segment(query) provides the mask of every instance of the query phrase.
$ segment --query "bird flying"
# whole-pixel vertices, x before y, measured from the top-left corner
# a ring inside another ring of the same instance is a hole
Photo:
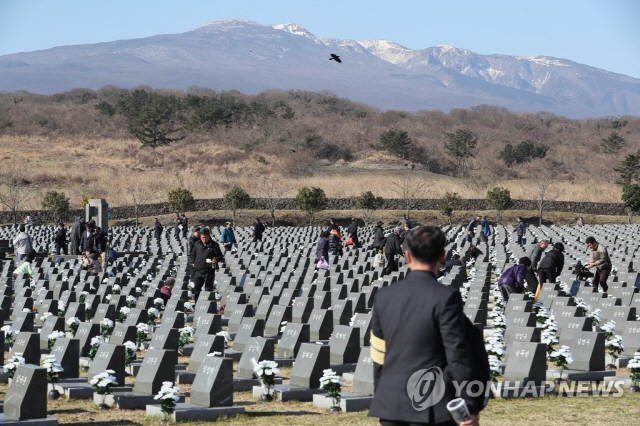
[[[342,63],[342,61],[339,56],[333,53],[330,56],[332,57],[328,59],[330,60],[334,60],[338,63]]]

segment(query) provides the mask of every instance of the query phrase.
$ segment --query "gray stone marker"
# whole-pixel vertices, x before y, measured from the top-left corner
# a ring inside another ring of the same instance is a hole
[[[314,309],[309,319],[310,331],[310,340],[328,340],[330,337],[333,330],[334,324],[333,318],[334,312],[333,310]]]
[[[307,323],[311,314],[313,310],[313,299],[308,297],[298,297],[295,302],[292,309],[292,322],[299,323]]]
[[[262,337],[254,337],[249,340],[245,349],[238,363],[237,371],[237,375],[239,378],[250,379],[254,379],[254,368],[251,359],[253,358],[257,362],[265,360],[273,360],[274,356],[274,341],[270,339],[266,339]]]
[[[194,348],[192,353],[189,359],[189,363],[186,370],[192,372],[197,372],[202,362],[206,359],[208,354],[215,352],[219,352],[224,355],[224,338],[221,336],[202,334],[195,339]]]
[[[197,323],[195,328],[195,332],[194,336],[199,336],[203,334],[216,334],[222,330],[221,315],[217,314],[202,314]]]
[[[329,343],[330,347],[330,360],[331,364],[345,364],[356,363],[358,359],[360,351],[360,332],[358,328],[349,327],[349,326],[340,325],[335,327]]]
[[[291,372],[290,387],[296,387],[316,389],[321,385],[319,381],[323,374],[323,370],[330,368],[330,350],[329,346],[310,343],[303,343],[300,348],[295,363]]]
[[[623,351],[623,355],[628,356],[633,356],[634,352],[640,351],[640,322],[636,321],[630,321],[626,323],[626,324],[622,332],[622,336],[625,347],[625,350]]]
[[[292,316],[292,308],[287,306],[280,305],[276,305],[271,308],[270,314],[267,319],[264,332],[265,336],[275,336],[280,334],[280,331],[282,322],[291,322]]]
[[[243,351],[246,345],[252,337],[263,336],[264,334],[264,320],[260,319],[252,318],[248,318],[243,318],[233,342],[233,349],[236,351]]]
[[[175,367],[177,363],[177,352],[170,350],[152,349],[147,351],[135,381],[133,391],[135,393],[146,395],[155,395],[160,389],[163,381],[168,381],[173,382],[175,378]]]
[[[371,325],[371,313],[363,314],[364,313],[359,313],[354,316],[352,327],[360,329],[360,346],[369,346],[370,339]]]
[[[574,333],[571,340],[560,339],[560,345],[569,345],[574,362],[568,366],[569,369],[583,371],[601,371],[605,370],[605,340],[604,333],[599,333],[583,331],[579,331]]]
[[[26,364],[30,364],[39,365],[41,356],[40,348],[39,335],[38,333],[26,332],[21,332],[16,336],[14,344],[10,352],[10,357],[21,352]]]
[[[352,304],[351,300],[339,300],[332,303],[333,321],[334,326],[341,325],[348,325],[353,315]]]
[[[4,402],[4,419],[9,420],[21,420],[42,419],[47,418],[47,374],[45,368],[34,365],[27,364],[18,366],[16,370],[11,384],[8,389]]]
[[[124,345],[118,345],[106,343],[100,344],[100,346],[90,366],[87,377],[89,381],[96,375],[101,373],[108,369],[113,370],[119,386],[124,386],[125,382],[125,349]]]
[[[512,383],[517,382],[523,385],[532,382],[538,386],[542,385],[546,379],[547,364],[546,363],[546,345],[541,343],[513,342],[507,350],[509,359],[504,372],[504,381]]]
[[[212,356],[205,359],[200,365],[191,388],[191,396],[190,403],[195,406],[204,407],[227,407],[233,405],[233,360],[226,358]]]
[[[116,323],[113,331],[109,339],[109,343],[121,345],[128,341],[136,343],[137,332],[136,327],[131,325],[127,325],[122,323]]]
[[[310,325],[306,324],[288,323],[286,326],[279,343],[277,353],[279,358],[294,358],[297,356],[300,346],[304,343],[308,343],[310,340]]]
[[[148,313],[146,309],[135,308],[131,308],[131,309],[124,322],[124,324],[129,325],[135,326],[139,323],[148,323]]]
[[[18,312],[13,314],[12,330],[17,333],[22,332],[34,332],[34,327],[33,327],[35,316],[33,312]]]
[[[73,302],[69,304],[65,313],[65,322],[74,317],[78,318],[80,321],[84,321],[86,316],[85,311],[85,307],[84,303]]]
[[[230,318],[228,324],[228,330],[230,333],[234,333],[238,331],[239,326],[241,322],[244,317],[253,317],[253,305],[238,305],[232,310]]]
[[[374,382],[373,378],[374,374],[373,369],[373,363],[370,354],[370,347],[366,346],[361,348],[353,379],[353,393],[365,395],[374,395]]]
[[[79,361],[80,355],[79,340],[75,339],[61,338],[63,339],[57,339],[52,349],[51,354],[56,356],[56,358],[65,370],[59,374],[60,379],[75,378],[79,378]]]
[[[88,353],[91,347],[91,339],[96,336],[100,335],[100,328],[99,324],[89,323],[81,323],[79,326],[75,336],[79,340],[80,346],[80,352],[81,356],[88,356]]]
[[[40,345],[41,349],[48,349],[48,337],[51,333],[55,331],[65,332],[65,323],[63,317],[53,316],[49,316],[45,321],[43,326],[40,332]]]
[[[172,328],[158,328],[155,332],[151,341],[149,344],[149,349],[165,349],[175,351],[177,352],[178,346],[179,334],[178,329]]]
[[[160,328],[172,328],[179,329],[184,327],[185,323],[185,317],[184,313],[180,312],[167,312],[165,311],[162,317],[160,324]]]

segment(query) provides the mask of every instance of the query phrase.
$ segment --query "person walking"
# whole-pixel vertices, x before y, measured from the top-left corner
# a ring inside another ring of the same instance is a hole
[[[611,261],[606,247],[598,242],[592,235],[585,240],[590,251],[590,260],[588,266],[589,269],[595,268],[592,284],[594,292],[598,292],[599,286],[600,284],[604,292],[607,293],[608,289],[607,280],[611,271],[612,267]]]
[[[488,242],[488,238],[491,234],[491,227],[489,222],[486,216],[484,216],[481,225],[482,230],[481,233],[481,237],[483,242]]]
[[[79,249],[80,245],[80,241],[82,236],[82,232],[84,228],[83,221],[77,216],[75,216],[74,221],[71,228],[70,237],[70,255],[81,255],[82,253]]]
[[[398,271],[398,264],[395,256],[399,256],[404,255],[402,248],[402,243],[400,237],[402,231],[402,227],[396,227],[394,232],[387,236],[385,243],[385,256],[387,261],[385,267],[383,271],[383,275],[387,275],[393,272]]]
[[[96,227],[95,233],[96,235],[95,243],[96,249],[99,254],[100,258],[100,269],[102,272],[106,272],[107,266],[109,237],[107,233],[103,231],[100,227]]]
[[[63,255],[68,255],[67,242],[67,231],[63,223],[61,221],[58,225],[54,238],[56,253],[56,255],[60,255],[62,250]]]
[[[95,234],[89,223],[85,223],[85,231],[82,233],[78,249],[79,253],[83,253],[87,250],[90,250],[92,253],[95,249]]]
[[[181,222],[182,228],[182,236],[183,238],[187,238],[188,229],[189,223],[188,225],[188,220],[185,214],[183,212],[182,217],[182,224]]]
[[[372,247],[376,253],[384,247],[385,239],[383,226],[383,222],[380,221],[376,223],[378,224],[374,227],[374,237]]]
[[[476,215],[469,223],[466,230],[467,231],[466,236],[466,241],[470,243],[472,243],[475,236],[475,229],[478,224],[480,217]]]
[[[329,260],[329,236],[330,236],[329,232],[325,230],[321,233],[317,244],[316,257],[316,263],[320,262],[321,260],[325,260],[328,264]]]
[[[517,222],[515,231],[517,236],[517,243],[522,246],[523,244],[523,239],[525,238],[526,232],[526,224],[521,220],[523,219],[519,216],[516,218]]]
[[[411,223],[407,217],[406,215],[402,215],[402,216],[397,225],[397,227],[400,227],[401,229],[405,229],[405,227],[408,227],[410,229],[412,228]]]
[[[200,240],[195,243],[191,253],[190,262],[195,272],[193,279],[194,285],[194,298],[197,302],[200,293],[204,287],[204,291],[214,291],[214,285],[215,273],[218,263],[223,259],[223,254],[218,243],[212,239],[208,228],[203,228],[200,233]]]
[[[541,285],[548,282],[551,283],[555,283],[558,276],[560,276],[564,266],[564,254],[563,256],[564,246],[562,243],[558,242],[553,245],[553,249],[546,253],[543,259],[537,264],[539,281]]]
[[[159,242],[162,236],[163,228],[163,226],[158,219],[159,218],[155,218],[154,227],[154,235],[157,241]]]
[[[182,221],[181,215],[177,213],[176,216],[173,221],[174,227],[174,237],[177,241],[180,238]]]
[[[15,251],[17,255],[17,264],[21,263],[25,259],[26,259],[28,254],[33,247],[32,237],[26,232],[26,226],[22,223],[19,228],[19,232],[13,240],[13,246]]]
[[[225,253],[231,251],[234,245],[237,245],[235,234],[231,222],[226,222],[226,227],[222,230],[221,235],[221,241],[225,249]]]
[[[379,290],[372,312],[370,342],[374,379],[374,397],[368,415],[379,418],[382,426],[442,425],[447,426],[455,425],[446,405],[457,396],[456,383],[479,381],[482,387],[490,384],[490,372],[482,335],[465,316],[460,292],[453,287],[441,285],[437,280],[439,266],[445,262],[446,235],[438,227],[424,226],[413,230],[407,235],[404,254],[411,272],[406,279]],[[459,396],[464,399],[471,416],[471,420],[463,422],[462,426],[479,426],[479,412],[487,405],[483,390],[472,397],[467,391],[468,387],[462,385]]]
[[[358,226],[356,218],[352,218],[350,224],[347,229],[348,237],[351,238],[354,247],[359,248],[360,248],[360,243],[358,237]]]
[[[260,241],[262,241],[262,237],[264,232],[266,229],[265,225],[262,223],[260,218],[256,218],[256,222],[254,224],[254,228],[252,238],[253,236],[253,242]]]

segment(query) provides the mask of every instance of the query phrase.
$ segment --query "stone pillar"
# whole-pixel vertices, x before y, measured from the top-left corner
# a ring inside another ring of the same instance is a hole
[[[86,221],[95,220],[97,226],[99,226],[105,233],[108,229],[108,203],[103,199],[90,199],[86,205]]]

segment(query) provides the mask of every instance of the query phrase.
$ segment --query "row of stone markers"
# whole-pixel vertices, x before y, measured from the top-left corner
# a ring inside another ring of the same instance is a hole
[[[19,386],[12,379],[9,391],[20,407],[35,400],[46,405],[46,375],[23,373],[25,367],[38,372],[42,356],[53,353],[64,368],[57,383],[49,385],[71,398],[98,398],[88,381],[106,370],[111,370],[118,383],[103,402],[119,409],[146,409],[151,415],[160,413],[154,397],[165,382],[191,385],[188,404],[183,394],[173,415],[176,420],[214,420],[217,416],[242,413],[244,408],[233,405],[233,392],[252,390],[257,398],[264,392],[254,373],[254,361],[273,360],[281,367],[292,366],[288,385],[278,378],[271,392],[280,400],[312,401],[321,408],[329,405],[319,386],[324,370],[332,369],[353,383],[353,393],[342,395],[340,406],[345,411],[367,409],[373,395],[373,366],[369,353],[370,320],[377,290],[403,279],[407,272],[406,266],[389,276],[381,276],[381,270],[373,267],[372,229],[361,229],[360,238],[365,248],[346,247],[343,256],[329,256],[330,270],[315,270],[315,249],[322,228],[277,228],[268,230],[263,242],[251,242],[251,229],[236,229],[239,251],[226,254],[216,278],[216,292],[203,292],[194,304],[183,243],[167,232],[157,241],[147,228],[112,227],[114,248],[120,253],[103,274],[93,275],[80,270],[80,260],[72,257],[40,257],[33,263],[34,277],[11,278],[15,259],[9,258],[0,263],[0,292],[5,346],[11,346],[10,357],[19,354],[26,360],[14,373],[26,386]],[[599,308],[603,323],[613,318],[626,347],[616,363],[621,366],[640,349],[640,323],[636,319],[639,249],[634,239],[639,227],[617,225],[577,229],[552,226],[528,229],[531,244],[542,238],[565,243],[568,267],[576,260],[588,260],[584,238],[593,234],[608,247],[616,270],[608,295],[592,293],[588,282],[575,282],[568,268],[555,285],[545,285],[540,297],[541,306],[556,318],[559,343],[570,347],[575,361],[561,374],[571,380],[604,382],[616,379],[616,371],[605,366],[605,336],[587,315]],[[495,290],[496,276],[530,248],[516,247],[511,228],[497,227],[488,242],[474,241],[483,254],[472,260],[462,227],[447,228],[447,256],[457,253],[467,260],[467,268],[454,267],[440,282],[460,289],[465,300],[465,314],[490,337],[495,336],[493,329],[498,327],[505,349],[498,364],[499,396],[523,396],[522,388],[540,394],[548,391],[547,381],[560,373],[547,370],[548,345],[541,336],[551,328],[539,321],[540,304],[533,304],[530,295],[514,296],[506,307]],[[158,303],[161,284],[171,276],[177,281],[166,307]],[[54,228],[34,227],[35,247],[46,247]],[[43,410],[21,409],[18,418],[25,421],[32,414],[43,418]],[[194,327],[193,343],[180,344],[187,327]],[[138,350],[139,360],[127,356],[127,342]],[[80,377],[80,367],[88,368],[88,378]],[[134,376],[132,387],[125,384],[125,376]],[[0,234],[10,236],[13,231],[3,227]],[[66,333],[50,342],[54,332]]]

